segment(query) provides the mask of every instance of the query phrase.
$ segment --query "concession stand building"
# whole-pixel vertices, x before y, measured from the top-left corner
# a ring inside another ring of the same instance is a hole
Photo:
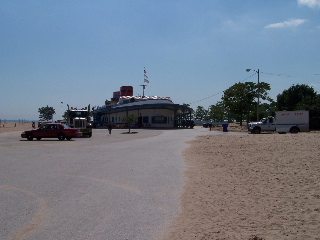
[[[185,105],[174,104],[169,97],[147,96],[133,96],[133,87],[129,86],[122,86],[118,92],[114,92],[111,101],[106,101],[104,106],[93,109],[94,127],[104,127],[109,124],[113,125],[113,127],[121,127],[124,125],[123,118],[131,115],[135,115],[137,120],[133,127],[142,128],[171,128],[188,127],[192,126],[192,114],[193,110],[189,107]]]

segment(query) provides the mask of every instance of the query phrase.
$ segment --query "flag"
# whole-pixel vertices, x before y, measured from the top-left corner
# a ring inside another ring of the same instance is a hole
[[[144,68],[144,83],[149,83],[148,76],[147,77],[147,72]]]

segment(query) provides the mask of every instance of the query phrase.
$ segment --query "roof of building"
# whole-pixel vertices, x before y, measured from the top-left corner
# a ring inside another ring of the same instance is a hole
[[[164,105],[162,104],[169,105],[175,105],[169,97],[162,97],[154,96],[150,97],[130,96],[124,97],[126,96],[122,96],[121,98],[120,96],[119,102],[114,106],[112,107],[129,107],[133,106],[152,105],[159,104]]]
[[[102,111],[102,112],[107,110],[110,111],[115,111],[123,109],[134,108],[147,108],[151,107],[168,108],[166,107],[172,108],[170,107],[179,108],[185,108],[183,105],[175,104],[172,101],[170,97],[148,96],[122,96],[117,104],[106,106],[98,107],[95,111],[99,112]],[[193,110],[188,107],[186,107],[187,111],[191,111]]]

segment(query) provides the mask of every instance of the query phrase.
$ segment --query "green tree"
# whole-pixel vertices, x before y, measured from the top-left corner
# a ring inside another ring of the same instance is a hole
[[[183,103],[182,105],[185,107],[190,107],[190,104]]]
[[[320,106],[320,94],[317,94],[317,98],[316,96],[314,107],[310,110],[310,128],[313,129],[320,129],[320,110],[319,112]]]
[[[183,114],[177,117],[177,119],[180,119],[181,121],[186,120],[192,120],[194,117],[194,112],[192,108],[191,109],[190,104],[183,103]],[[191,114],[186,114],[189,113]]]
[[[285,110],[289,111],[300,110],[309,110],[310,118],[310,129],[320,129],[320,95],[311,87],[305,84],[298,84],[292,86],[288,89],[283,91],[282,93],[277,95],[277,106],[278,110]]]
[[[55,109],[53,107],[49,107],[48,105],[45,107],[43,107],[38,109],[39,115],[39,119],[42,120],[49,121],[53,119],[53,115],[56,114]]]
[[[209,119],[214,119],[212,120],[220,122],[223,121],[225,119],[227,119],[227,116],[224,105],[222,101],[220,101],[215,104],[216,105],[211,105],[209,108],[209,114],[208,112]]]
[[[260,112],[265,114],[263,115],[265,116],[275,116],[275,113],[277,109],[277,103],[273,101],[270,103],[262,103],[260,106]]]
[[[129,134],[131,131],[131,124],[136,122],[137,120],[137,116],[135,115],[128,115],[130,116],[123,117],[122,121],[127,124],[129,129]]]
[[[207,118],[208,110],[204,109],[204,107],[200,106],[198,106],[195,112],[194,118],[197,120],[208,120]]]
[[[280,94],[277,95],[278,111],[285,110],[292,111],[295,110],[309,110],[313,108],[317,101],[317,94],[312,87],[309,86],[304,84],[299,85],[298,83],[298,85],[294,85],[289,88],[290,89],[285,90]]]
[[[271,88],[269,83],[261,82],[258,86],[258,84],[251,82],[247,82],[243,83],[237,83],[232,86],[224,91],[224,96],[221,98],[228,112],[229,119],[232,117],[240,120],[240,126],[245,118],[248,122],[252,113],[256,112],[256,104],[255,100],[258,96],[262,100],[272,101],[273,100],[268,96],[268,92]]]

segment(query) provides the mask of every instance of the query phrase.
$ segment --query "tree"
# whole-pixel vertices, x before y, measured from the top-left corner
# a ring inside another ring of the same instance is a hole
[[[183,107],[182,114],[180,114],[176,116],[176,120],[181,123],[181,122],[190,120],[194,119],[194,112],[192,108],[191,109],[190,104],[182,103]],[[181,113],[181,110],[178,110],[179,113]]]
[[[209,114],[208,112],[209,119],[213,119],[214,121],[221,122],[225,119],[227,119],[227,116],[224,105],[222,101],[220,101],[215,104],[216,105],[211,105],[209,108]]]
[[[205,110],[204,107],[200,106],[198,106],[196,110],[194,118],[197,120],[208,120],[207,118],[208,110]]]
[[[249,117],[250,110],[252,109],[253,102],[255,94],[254,91],[254,83],[250,82],[246,83],[239,83],[235,84],[226,90],[224,92],[222,99],[226,108],[229,110],[229,117],[231,114],[235,118],[240,120],[240,124],[241,126],[244,119],[245,114]]]
[[[190,107],[190,104],[183,103],[182,105],[185,107]]]
[[[53,119],[53,115],[56,114],[55,109],[53,107],[49,107],[48,105],[45,107],[43,107],[38,109],[39,115],[39,119],[42,120],[48,121]]]
[[[136,122],[137,120],[137,116],[135,115],[131,115],[129,116],[123,117],[122,121],[127,124],[129,129],[129,134],[131,131],[131,124]]]
[[[318,93],[317,96],[315,100],[315,103],[312,110],[310,110],[310,128],[313,129],[320,129],[320,110],[319,112],[320,106],[320,96]]]
[[[263,115],[265,116],[275,116],[275,113],[277,109],[277,103],[273,101],[270,103],[262,103],[260,106],[260,112],[265,114]]]
[[[319,113],[320,105],[320,95],[311,87],[307,85],[303,84],[292,85],[289,89],[283,91],[282,93],[277,95],[277,107],[279,111],[284,110],[290,111],[299,110],[309,110],[310,118],[310,129],[320,129],[320,111]]]
[[[291,111],[296,110],[308,110],[312,109],[315,104],[317,100],[317,94],[312,87],[307,86],[309,85],[301,84],[302,85],[297,84],[299,85],[294,85],[292,86],[288,89],[283,91],[282,94],[277,94],[278,111],[285,110]]]
[[[257,109],[255,108],[256,104],[255,99],[259,96],[261,100],[273,101],[268,95],[268,91],[272,88],[270,88],[270,84],[263,82],[259,83],[259,85],[255,83],[251,82],[246,82],[244,83],[237,83],[232,86],[224,91],[224,96],[221,98],[224,104],[229,113],[229,118],[232,117],[240,120],[240,124],[241,126],[245,116],[247,121],[251,120],[250,119],[250,114],[252,113]]]

